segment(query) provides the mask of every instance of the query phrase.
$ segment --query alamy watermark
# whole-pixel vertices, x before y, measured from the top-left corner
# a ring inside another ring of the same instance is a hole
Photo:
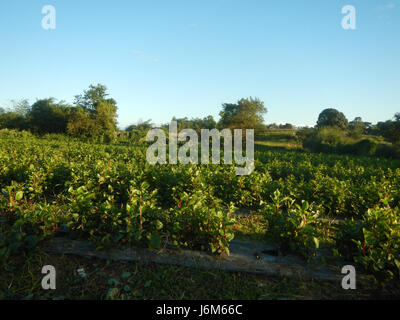
[[[220,149],[221,136],[224,140],[224,160],[223,164],[228,165],[233,163],[232,154],[232,141],[234,146],[233,154],[235,163],[242,167],[236,167],[236,175],[250,175],[254,170],[254,129],[246,129],[246,155],[243,157],[243,148],[242,144],[243,140],[242,129],[233,129],[233,137],[230,129],[224,129],[220,131],[216,129],[201,129],[201,153],[200,160],[201,164],[210,164],[210,139],[212,140],[211,153],[211,160],[212,164],[221,164],[221,147]],[[198,135],[196,131],[192,129],[184,129],[177,133],[177,121],[172,121],[169,126],[169,139],[168,144],[169,148],[169,164],[199,164],[199,148]],[[151,164],[167,164],[167,141],[165,132],[161,129],[152,129],[147,133],[146,140],[152,143],[157,137],[157,140],[147,149],[146,156],[147,161]],[[186,142],[186,143],[178,148],[178,142]]]
[[[54,6],[50,5],[46,5],[42,7],[42,14],[46,15],[42,18],[41,24],[43,29],[46,30],[55,30],[56,28],[56,10]]]
[[[356,10],[354,6],[350,5],[347,5],[342,7],[342,14],[345,14],[341,22],[341,25],[344,30],[355,30],[356,28]]]
[[[356,8],[352,5],[346,5],[341,8],[341,13],[345,15],[341,21],[341,25],[344,30],[356,30]],[[42,19],[41,24],[44,30],[56,30],[56,8],[52,5],[46,5],[42,7],[42,14],[45,15]]]
[[[346,265],[341,269],[342,274],[347,274],[343,277],[342,282],[342,288],[346,290],[353,289],[351,290],[355,290],[356,288],[356,270],[354,266],[350,265]]]
[[[56,270],[54,266],[50,265],[44,265],[42,269],[42,274],[46,274],[43,278],[41,284],[43,289],[46,290],[50,290],[48,289],[55,290],[56,288]]]

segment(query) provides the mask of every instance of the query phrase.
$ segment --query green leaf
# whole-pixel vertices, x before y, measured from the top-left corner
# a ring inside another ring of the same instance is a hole
[[[157,220],[156,223],[156,230],[161,230],[163,227],[163,223],[161,221]]]
[[[319,242],[318,238],[314,237],[313,236],[313,240],[316,248],[318,249],[319,247]]]
[[[20,201],[23,197],[24,194],[23,191],[18,191],[15,196],[15,200],[18,201]]]
[[[161,247],[161,238],[159,234],[158,233],[154,233],[150,235],[149,247],[152,249],[157,249]]]

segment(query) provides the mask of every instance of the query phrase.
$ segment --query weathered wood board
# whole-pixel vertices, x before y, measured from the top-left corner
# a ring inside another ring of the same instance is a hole
[[[342,279],[341,267],[329,267],[322,265],[310,265],[295,256],[275,256],[268,253],[277,251],[275,247],[267,244],[242,241],[235,240],[231,242],[230,249],[231,254],[228,256],[215,256],[206,252],[186,250],[172,250],[168,249],[154,250],[134,247],[127,249],[112,249],[101,251],[95,250],[94,246],[88,242],[84,241],[79,241],[56,237],[51,240],[44,245],[44,250],[49,253],[64,254],[70,254],[112,260],[129,261],[177,265],[193,268],[206,269],[213,269],[237,272],[242,272],[280,277],[295,277],[327,281],[334,281],[340,283]]]

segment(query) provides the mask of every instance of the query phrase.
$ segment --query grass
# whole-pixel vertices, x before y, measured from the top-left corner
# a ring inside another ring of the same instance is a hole
[[[274,299],[381,299],[391,297],[387,294],[372,288],[360,288],[348,291],[342,289],[340,283],[332,283],[284,278],[273,278],[261,275],[256,275],[218,271],[207,271],[175,266],[104,260],[62,255],[49,255],[37,248],[29,253],[13,257],[6,270],[2,270],[0,274],[0,299],[126,299],[189,300],[208,299],[241,299],[245,300]],[[45,265],[53,265],[57,271],[56,290],[42,290],[41,285],[42,276],[41,268]],[[84,280],[76,273],[79,268],[84,269],[87,276]]]
[[[260,275],[212,270],[202,270],[171,265],[103,260],[72,255],[50,254],[43,251],[40,245],[31,251],[22,252],[10,258],[6,266],[0,266],[0,300],[9,299],[84,300],[101,300],[105,299],[128,300],[205,300],[258,300],[262,299],[275,300],[285,300],[346,299],[353,300],[394,298],[397,294],[374,287],[362,287],[358,286],[357,290],[343,290],[340,283],[334,283],[293,278],[279,278]],[[253,213],[236,217],[235,232],[235,239],[255,241],[263,241],[265,233],[261,215]],[[56,269],[56,290],[44,290],[41,286],[43,275],[40,270],[46,265],[53,265]],[[77,269],[85,269],[86,279],[80,278]]]
[[[255,146],[257,149],[257,146],[265,146],[275,148],[280,148],[288,150],[298,150],[302,149],[302,145],[301,142],[295,142],[291,141],[291,142],[283,140],[277,140],[275,141],[255,141]]]
[[[290,129],[270,129],[260,134],[256,137],[255,146],[264,146],[274,148],[278,148],[282,149],[291,150],[302,149],[302,144],[300,140],[296,136],[296,130]]]

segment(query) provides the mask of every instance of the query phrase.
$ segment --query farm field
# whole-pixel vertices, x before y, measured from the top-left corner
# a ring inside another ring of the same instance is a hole
[[[237,176],[233,165],[151,165],[146,162],[146,145],[106,144],[89,143],[59,135],[50,135],[39,139],[27,132],[0,131],[0,207],[1,221],[0,260],[3,271],[0,280],[0,290],[3,297],[40,297],[40,275],[34,278],[32,270],[38,270],[44,260],[51,260],[60,267],[67,283],[54,298],[153,298],[200,299],[209,298],[222,299],[239,298],[248,299],[271,298],[345,298],[398,297],[400,261],[400,229],[399,212],[400,188],[400,160],[378,158],[305,153],[300,150],[280,150],[256,143],[255,158],[255,170],[250,176]],[[156,250],[166,243],[174,247],[206,251],[216,255],[229,255],[229,242],[235,239],[272,243],[278,246],[280,255],[294,254],[307,261],[333,262],[337,258],[344,259],[375,279],[376,284],[353,293],[344,291],[338,285],[297,279],[279,279],[220,271],[203,271],[180,267],[109,262],[56,255],[50,256],[41,250],[41,244],[60,234],[75,239],[89,240],[99,248],[139,246]],[[83,265],[93,274],[93,282],[82,283],[72,276],[72,271]],[[184,288],[195,288],[204,281],[215,282],[218,288],[214,294],[206,288],[194,294]],[[23,270],[17,277],[12,273],[16,269]],[[322,257],[317,253],[321,250],[328,253]],[[246,212],[245,216],[237,216],[236,212]],[[161,284],[161,277],[168,279]]]

